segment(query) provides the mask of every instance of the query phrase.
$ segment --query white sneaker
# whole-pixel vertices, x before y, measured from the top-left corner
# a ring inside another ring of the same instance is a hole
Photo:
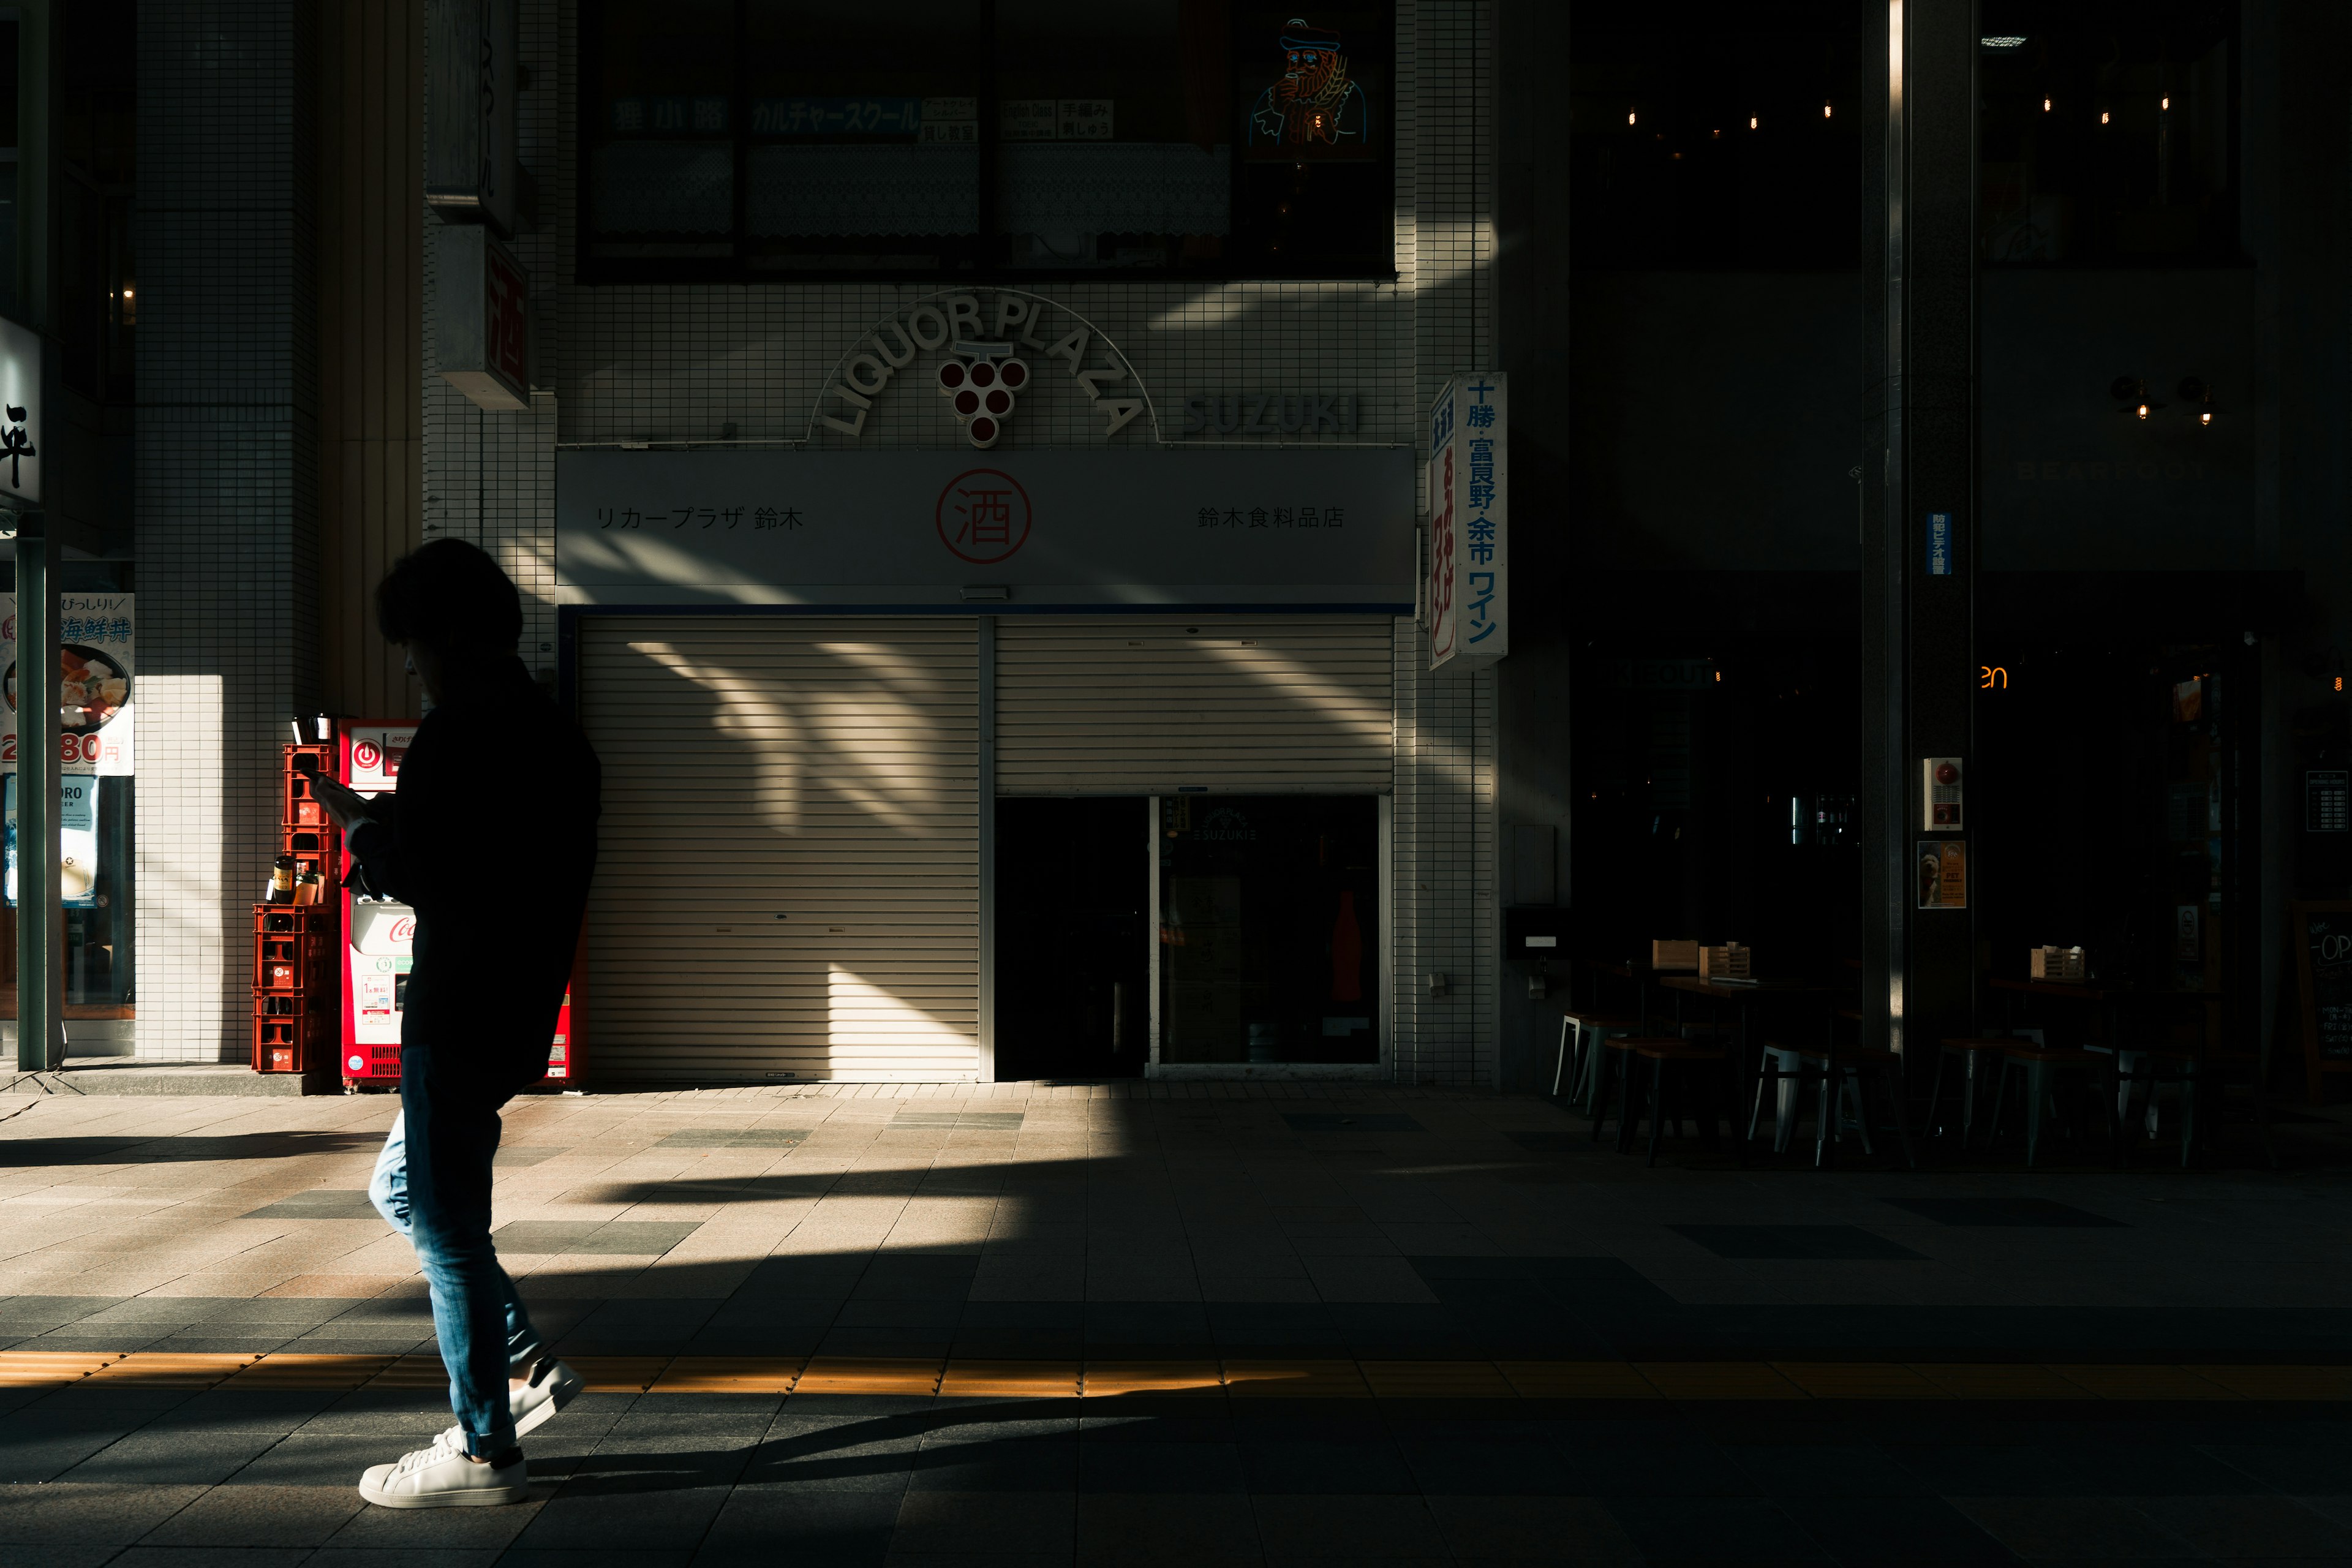
[[[441,1433],[430,1447],[407,1454],[395,1464],[373,1466],[365,1472],[358,1490],[366,1501],[383,1506],[405,1509],[503,1505],[528,1500],[528,1467],[518,1452],[512,1463],[503,1467],[475,1461],[466,1457],[462,1429],[455,1426]]]
[[[529,1384],[521,1389],[509,1388],[510,1415],[518,1436],[536,1429],[570,1403],[584,1389],[584,1379],[560,1358],[541,1357],[529,1369]]]

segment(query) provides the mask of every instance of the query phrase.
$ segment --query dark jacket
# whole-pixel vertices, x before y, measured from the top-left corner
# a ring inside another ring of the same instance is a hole
[[[427,714],[404,756],[396,794],[377,800],[377,820],[355,828],[350,841],[368,888],[409,904],[416,915],[413,968],[404,996],[403,1045],[434,1050],[437,1070],[481,1076],[487,1086],[509,1093],[542,1076],[573,960],[596,856],[602,770],[579,729],[550,702],[519,658],[509,656],[492,676]]]

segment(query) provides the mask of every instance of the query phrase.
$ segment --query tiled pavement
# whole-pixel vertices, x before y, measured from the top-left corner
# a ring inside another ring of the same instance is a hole
[[[405,1247],[355,1201],[393,1107],[384,1100],[0,1099],[0,1568],[38,1563],[1304,1561],[2352,1561],[2346,1130],[2330,1119],[2287,1129],[2290,1170],[1891,1171],[1874,1162],[1829,1173],[1621,1160],[1542,1100],[1339,1087],[1156,1092],[1002,1086],[994,1089],[777,1090],[530,1100],[510,1110],[499,1194],[501,1247],[546,1328],[603,1386],[530,1442],[536,1496],[528,1507],[422,1515],[364,1510],[351,1489],[360,1468],[428,1438],[448,1417],[429,1363],[430,1326]],[[1131,1392],[1143,1364],[1180,1371],[1191,1392]]]

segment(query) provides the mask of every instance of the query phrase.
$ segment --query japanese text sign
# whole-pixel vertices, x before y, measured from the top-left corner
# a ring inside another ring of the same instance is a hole
[[[970,451],[826,449],[782,452],[558,451],[555,566],[562,602],[590,605],[717,604],[957,605],[982,595],[1026,605],[1273,604],[1404,611],[1412,600],[1414,503],[1412,455],[1404,449],[1139,448],[993,450],[981,468]]]
[[[1433,668],[1473,668],[1494,663],[1509,653],[1507,552],[1507,376],[1492,373],[1455,378],[1433,405],[1430,434],[1428,563],[1425,599]]]
[[[39,443],[46,439],[42,426],[42,393],[43,340],[37,331],[15,321],[0,318],[0,412],[5,412],[5,422],[0,422],[0,490],[30,504],[41,500]]]
[[[442,377],[479,407],[509,411],[530,408],[528,343],[529,274],[481,225],[444,226],[432,232],[435,279],[433,336],[435,364]]]

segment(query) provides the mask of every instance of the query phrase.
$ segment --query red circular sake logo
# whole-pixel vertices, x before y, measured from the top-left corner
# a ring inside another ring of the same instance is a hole
[[[959,475],[942,490],[936,511],[938,533],[943,542],[953,554],[970,563],[984,564],[1003,561],[1018,552],[1030,534],[1032,520],[1031,503],[1023,488],[1009,476],[996,469],[978,468]]]
[[[353,763],[359,770],[374,771],[381,765],[382,753],[374,742],[362,741],[356,743],[353,748]]]

